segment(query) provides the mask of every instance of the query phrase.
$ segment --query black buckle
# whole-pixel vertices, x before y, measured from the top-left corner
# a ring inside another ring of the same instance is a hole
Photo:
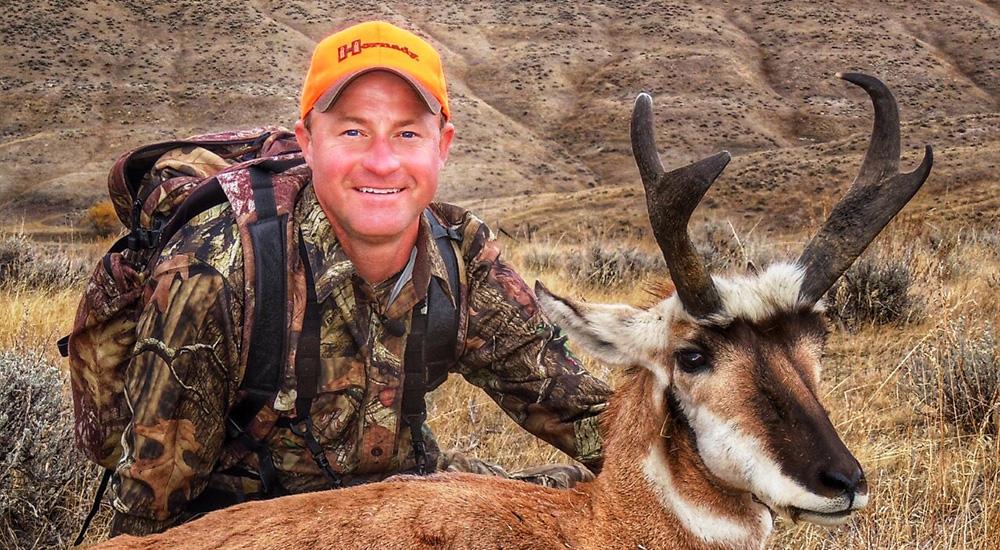
[[[130,250],[137,251],[141,249],[154,249],[158,247],[160,243],[160,239],[162,223],[155,229],[133,228],[127,238],[127,245]]]
[[[70,335],[66,335],[61,338],[57,341],[57,347],[61,357],[65,358],[69,356],[69,345]]]
[[[422,426],[426,418],[426,412],[422,412],[404,415],[404,419],[410,427],[411,435],[411,445],[413,450],[413,454],[419,475],[427,475],[428,457],[426,451],[426,445],[422,431]]]
[[[340,488],[342,485],[342,481],[333,470],[331,465],[324,451],[312,434],[313,422],[310,416],[305,418],[292,420],[289,425],[289,429],[296,435],[302,438],[305,442],[315,463],[319,466],[327,483],[333,488]]]
[[[227,417],[225,425],[227,436],[229,439],[234,440],[239,439],[244,433],[242,427],[231,417]]]
[[[413,441],[412,444],[414,455],[414,457],[419,475],[427,475],[427,470],[428,458],[426,452],[426,446],[424,441]]]

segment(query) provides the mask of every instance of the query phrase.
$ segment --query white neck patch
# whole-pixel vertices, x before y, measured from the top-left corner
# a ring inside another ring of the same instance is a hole
[[[650,445],[649,451],[643,466],[643,473],[661,504],[677,518],[683,528],[707,544],[722,544],[734,549],[762,549],[773,526],[769,511],[763,507],[758,519],[759,527],[750,526],[730,518],[718,515],[713,511],[687,499],[677,490],[669,467],[658,454],[654,443]]]

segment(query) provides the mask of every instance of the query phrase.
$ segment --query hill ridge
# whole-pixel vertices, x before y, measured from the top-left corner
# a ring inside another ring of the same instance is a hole
[[[1000,112],[1000,6],[992,0],[854,3],[795,0],[739,4],[719,0],[498,3],[474,0],[368,4],[202,0],[158,4],[135,0],[43,0],[0,12],[0,40],[12,54],[0,70],[0,161],[10,168],[0,172],[0,214],[76,227],[87,207],[105,197],[105,173],[119,154],[144,142],[225,129],[295,122],[300,83],[315,42],[347,22],[380,17],[407,26],[440,46],[446,64],[457,137],[441,180],[440,199],[476,206],[515,199],[522,212],[548,208],[578,217],[597,215],[607,206],[569,209],[557,199],[588,190],[636,185],[628,135],[629,109],[639,91],[653,93],[658,145],[665,164],[679,165],[727,148],[738,158],[770,151],[818,173],[842,168],[806,158],[802,144],[835,143],[870,129],[870,105],[863,93],[831,77],[837,71],[863,71],[883,78],[897,94],[904,126],[904,150],[930,127],[943,124],[952,130],[933,133],[939,151],[957,151],[956,163],[942,156],[928,187],[933,195],[939,170],[951,189],[968,189],[970,198],[984,196],[974,188],[998,183],[984,177],[999,146],[993,114]],[[720,178],[715,216],[743,217],[742,208],[758,208],[762,202],[801,200],[794,195],[763,197],[781,188],[776,178],[796,169],[771,166],[776,174],[740,171],[741,181]],[[774,230],[795,230],[800,218],[783,207],[766,223]],[[955,117],[983,115],[984,130],[953,128]],[[562,231],[561,215],[540,222],[539,231]],[[833,183],[821,174],[814,187],[828,189]],[[974,147],[967,144],[972,133],[983,137]],[[926,206],[931,217],[943,210]]]

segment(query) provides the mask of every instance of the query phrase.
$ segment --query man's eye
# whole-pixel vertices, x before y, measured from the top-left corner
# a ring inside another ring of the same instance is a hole
[[[361,135],[359,130],[353,129],[352,129],[344,131],[344,135],[350,137],[357,137]]]
[[[400,136],[405,139],[411,139],[417,137],[416,133],[412,131],[405,131],[401,132]]]

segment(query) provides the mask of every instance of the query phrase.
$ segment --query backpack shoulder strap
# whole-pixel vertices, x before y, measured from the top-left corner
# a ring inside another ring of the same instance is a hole
[[[411,325],[404,355],[404,374],[401,413],[410,430],[413,453],[419,475],[428,473],[426,449],[422,428],[426,418],[426,393],[437,387],[447,379],[449,369],[456,359],[458,331],[458,313],[457,306],[460,299],[460,285],[457,253],[451,241],[461,241],[460,236],[453,230],[442,225],[428,208],[425,213],[447,269],[454,305],[438,282],[430,281],[425,300],[416,307],[411,319]]]
[[[429,285],[426,304],[427,326],[424,355],[427,373],[428,391],[435,389],[445,381],[448,375],[448,370],[456,359],[459,318],[457,309],[460,299],[460,275],[456,248],[453,243],[461,244],[461,236],[453,229],[442,224],[428,208],[425,212],[431,227],[435,241],[445,265],[451,294],[455,301],[454,306],[445,292],[441,280],[432,280]]]
[[[290,170],[305,162],[300,155],[249,163],[236,170],[229,170],[216,176],[232,207],[240,235],[244,256],[244,323],[242,339],[244,350],[242,357],[246,366],[240,389],[243,397],[230,413],[227,422],[227,434],[230,439],[258,456],[258,466],[264,493],[273,496],[279,493],[277,473],[266,445],[247,434],[247,426],[277,393],[282,379],[288,330],[288,275],[294,255],[289,253],[289,243],[293,242],[289,220],[299,192],[307,180],[306,172]]]

